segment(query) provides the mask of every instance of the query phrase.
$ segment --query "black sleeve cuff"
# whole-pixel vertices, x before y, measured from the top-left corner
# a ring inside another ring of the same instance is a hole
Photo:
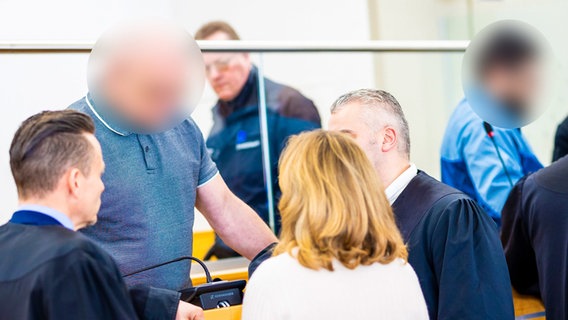
[[[248,268],[249,278],[251,277],[254,272],[262,262],[263,262],[272,256],[274,248],[277,244],[276,242],[271,244],[259,252],[251,261]]]

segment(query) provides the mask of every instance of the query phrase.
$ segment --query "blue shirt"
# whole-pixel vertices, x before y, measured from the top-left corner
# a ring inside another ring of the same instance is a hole
[[[171,130],[155,134],[139,134],[131,133],[117,126],[112,118],[103,118],[104,112],[89,96],[72,104],[70,108],[84,112],[93,118],[96,128],[96,136],[101,144],[106,168],[103,178],[105,189],[102,195],[102,201],[97,224],[81,231],[110,253],[116,260],[122,273],[129,273],[145,267],[192,254],[192,231],[194,220],[194,208],[197,188],[212,179],[217,173],[216,167],[208,155],[202,135],[192,119],[188,119]],[[144,284],[157,287],[175,290],[181,289],[190,283],[189,276],[190,263],[183,261],[124,279],[129,285]]]
[[[33,205],[23,205],[19,206],[16,212],[23,211],[30,211],[40,213],[44,215],[48,216],[54,219],[67,229],[74,231],[74,226],[72,222],[68,216],[61,212],[52,208],[44,206],[38,205]]]
[[[482,120],[471,108],[465,98],[458,105],[451,116],[446,129],[441,149],[441,168],[442,182],[460,190],[476,200],[495,221],[500,224],[501,211],[512,188],[506,173],[500,161],[495,147],[485,131]],[[494,138],[513,184],[526,175],[541,169],[542,165],[533,153],[528,143],[519,129],[503,129],[494,127]]]

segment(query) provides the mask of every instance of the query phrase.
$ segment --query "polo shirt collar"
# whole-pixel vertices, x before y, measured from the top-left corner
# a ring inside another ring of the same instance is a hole
[[[84,98],[89,108],[93,114],[107,129],[116,134],[122,136],[127,136],[133,133],[121,127],[114,121],[111,118],[108,114],[107,110],[106,115],[104,111],[109,109],[104,103],[95,103],[90,93]]]

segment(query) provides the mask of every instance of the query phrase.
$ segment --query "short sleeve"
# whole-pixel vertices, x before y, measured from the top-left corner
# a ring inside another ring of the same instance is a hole
[[[195,147],[197,150],[196,154],[198,154],[200,158],[200,165],[198,181],[198,188],[204,185],[212,179],[218,172],[218,170],[215,164],[211,158],[206,146],[203,136],[200,130],[192,119],[188,119],[192,128],[195,133],[197,144]]]

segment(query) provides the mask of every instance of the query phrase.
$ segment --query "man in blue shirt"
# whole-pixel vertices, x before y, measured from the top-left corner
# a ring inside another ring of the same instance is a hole
[[[500,224],[501,211],[514,183],[527,174],[539,170],[542,166],[532,151],[528,143],[522,134],[520,129],[505,129],[493,127],[493,138],[485,131],[482,119],[474,113],[467,101],[463,99],[450,118],[442,144],[441,155],[441,170],[443,182],[460,190],[476,200],[495,221]],[[504,168],[499,157],[503,158]],[[495,145],[491,140],[495,139]]]
[[[131,288],[129,293],[116,264],[110,255],[81,234],[74,231],[95,223],[104,186],[101,178],[105,166],[99,144],[94,136],[94,123],[86,114],[70,110],[60,111],[48,111],[32,116],[23,123],[15,134],[10,150],[10,165],[18,191],[20,206],[7,224],[0,227],[0,256],[7,258],[0,259],[0,319],[136,319],[140,318],[161,319],[194,319],[204,317],[200,309],[185,302],[180,302],[176,295],[162,290],[152,290],[152,296],[148,287]]]
[[[535,94],[536,80],[535,65],[538,52],[532,43],[521,36],[506,31],[493,36],[479,53],[476,72],[479,83],[465,85],[479,88],[465,88],[473,102],[464,99],[458,105],[449,119],[441,148],[441,177],[443,182],[464,192],[477,201],[499,226],[503,206],[514,184],[522,177],[541,168],[541,164],[533,153],[528,143],[523,136],[519,128],[509,129],[494,127],[489,124],[496,121],[505,124],[521,123],[531,111],[532,104]],[[485,114],[486,119],[482,119],[477,113]]]
[[[185,30],[171,26],[150,27],[137,25],[127,31],[104,36],[96,43],[90,58],[89,94],[72,104],[70,108],[84,112],[93,118],[96,128],[96,136],[101,144],[106,164],[103,180],[107,189],[103,192],[98,224],[82,231],[116,258],[122,274],[129,274],[142,268],[192,254],[192,229],[194,221],[194,207],[200,211],[219,235],[235,250],[250,259],[277,239],[254,211],[230,192],[210,158],[200,131],[192,119],[179,120],[167,128],[178,113],[191,79],[193,65],[189,58],[193,52],[187,52],[194,42]],[[178,290],[190,285],[188,262],[180,262],[125,278],[128,285],[141,284],[174,290]]]

